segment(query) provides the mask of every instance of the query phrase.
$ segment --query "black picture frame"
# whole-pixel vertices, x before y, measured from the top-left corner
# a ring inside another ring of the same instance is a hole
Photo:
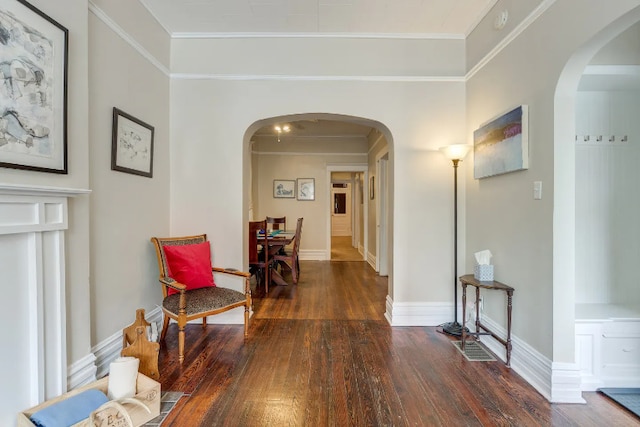
[[[154,127],[119,109],[114,106],[113,111],[111,170],[152,178],[153,172],[154,132]]]
[[[0,50],[0,62],[11,63],[13,69],[19,69],[21,77],[6,81],[7,90],[0,93],[0,104],[4,113],[0,118],[0,146],[5,146],[0,152],[0,167],[61,174],[68,174],[67,129],[68,53],[68,29],[25,0],[18,0],[14,2],[5,2],[0,12],[0,18],[5,26],[4,48]],[[29,46],[26,46],[24,40],[28,40]]]

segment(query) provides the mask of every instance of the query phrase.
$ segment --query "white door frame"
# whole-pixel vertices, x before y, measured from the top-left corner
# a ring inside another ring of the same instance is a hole
[[[376,211],[376,265],[375,269],[380,276],[388,276],[389,265],[388,260],[388,166],[388,150],[384,150],[376,155],[376,184],[375,193],[377,196],[375,201]]]
[[[331,260],[331,215],[329,215],[331,204],[332,206],[331,187],[331,172],[360,172],[364,173],[364,183],[363,194],[369,194],[368,183],[368,164],[357,164],[327,165],[326,172],[326,189],[325,201],[326,205],[324,210],[327,214],[326,227],[326,234],[327,238],[325,260]],[[365,250],[363,256],[363,260],[366,260],[366,249],[368,246],[368,229],[367,225],[368,221],[368,212],[367,203],[364,203],[363,210],[364,235],[363,238]]]

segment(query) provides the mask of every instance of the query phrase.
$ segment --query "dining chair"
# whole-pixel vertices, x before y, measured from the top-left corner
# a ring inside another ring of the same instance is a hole
[[[286,230],[286,216],[280,217],[273,217],[267,216],[266,219],[267,224],[270,225],[272,229],[277,230]]]
[[[248,337],[249,315],[251,304],[251,294],[249,281],[250,273],[228,268],[213,267],[211,261],[210,244],[205,234],[192,236],[162,238],[152,237],[151,240],[155,247],[159,271],[159,281],[162,286],[163,296],[162,309],[164,316],[164,322],[159,341],[164,341],[170,318],[178,322],[178,332],[179,362],[183,364],[184,356],[185,326],[189,321],[201,318],[203,327],[207,325],[207,316],[218,314],[239,307],[244,307],[244,336]],[[243,291],[217,286],[214,281],[214,275],[219,273],[242,279],[244,283]]]
[[[250,273],[256,277],[256,281],[258,286],[264,281],[265,293],[268,293],[270,279],[269,275],[270,273],[268,244],[267,223],[265,219],[261,221],[249,221],[249,267]],[[257,250],[260,244],[262,250]]]
[[[288,250],[283,253],[278,253],[274,255],[273,260],[282,266],[286,266],[291,271],[293,283],[297,285],[300,276],[299,257],[298,258],[302,230],[303,218],[298,218],[297,221],[295,234],[291,250]]]
[[[267,216],[266,219],[267,225],[273,230],[286,230],[286,216],[280,217],[273,217]],[[280,253],[284,255],[286,253],[285,252],[284,248],[280,248],[279,253]]]

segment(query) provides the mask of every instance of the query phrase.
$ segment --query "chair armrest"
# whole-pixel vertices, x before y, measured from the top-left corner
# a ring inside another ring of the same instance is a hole
[[[226,268],[212,267],[212,271],[214,272],[228,274],[247,278],[251,277],[251,274],[246,272],[240,271],[236,269],[232,268]]]
[[[183,284],[177,281],[170,277],[163,277],[159,278],[160,283],[175,290],[179,292],[187,289],[186,285]]]

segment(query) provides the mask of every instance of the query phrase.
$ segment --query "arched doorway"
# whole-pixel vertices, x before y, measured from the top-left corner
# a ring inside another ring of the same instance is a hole
[[[301,244],[300,259],[325,260],[330,259],[331,242],[330,207],[330,173],[335,170],[350,170],[363,174],[362,204],[363,208],[362,243],[366,257],[377,256],[375,234],[376,204],[374,198],[370,198],[369,177],[376,174],[376,156],[382,151],[386,152],[385,186],[387,197],[383,206],[388,220],[385,242],[392,242],[392,231],[393,155],[391,131],[381,123],[367,118],[325,113],[309,113],[271,117],[254,122],[245,132],[243,169],[245,196],[244,211],[249,219],[270,216],[287,216],[287,225],[297,217],[304,217],[304,237]],[[315,188],[314,200],[301,200],[294,192],[299,179],[312,180]],[[272,188],[275,180],[284,181],[295,189],[292,197],[279,198],[272,195]],[[393,254],[389,248],[385,255],[385,265],[389,269],[390,289]],[[280,131],[275,129],[276,124],[280,126]]]
[[[565,66],[557,83],[554,101],[554,206],[553,229],[553,360],[560,366],[563,362],[576,363],[578,356],[576,352],[576,231],[576,153],[575,148],[576,134],[576,93],[585,68],[600,49],[624,31],[640,20],[640,9],[637,8],[614,21],[574,53]],[[552,401],[557,399],[552,395]]]

